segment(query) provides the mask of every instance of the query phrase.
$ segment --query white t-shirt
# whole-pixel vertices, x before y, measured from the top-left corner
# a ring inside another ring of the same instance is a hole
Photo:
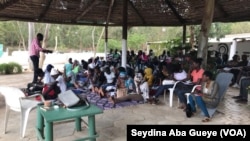
[[[178,73],[174,73],[174,76],[175,80],[179,81],[183,80],[187,78],[187,74],[184,69],[183,71]]]
[[[65,92],[67,88],[66,85],[66,84],[62,75],[59,75],[56,79],[57,83],[58,81],[57,86],[60,87],[61,92]]]
[[[88,65],[88,69],[89,68],[93,69],[97,66],[93,63],[89,63]]]
[[[113,83],[115,76],[114,72],[112,72],[109,74],[108,74],[105,72],[104,74],[106,78],[108,84],[109,83]]]
[[[149,89],[148,82],[146,81],[141,84],[140,85],[140,90],[141,90],[144,101],[145,103],[149,97]]]
[[[45,72],[43,80],[44,85],[45,84],[49,84],[55,81],[54,79],[50,74],[50,72],[46,71]]]

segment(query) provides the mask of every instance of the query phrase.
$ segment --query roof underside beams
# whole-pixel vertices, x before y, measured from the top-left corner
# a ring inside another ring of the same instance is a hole
[[[5,21],[10,20],[14,20],[34,22],[52,23],[61,24],[91,25],[104,26],[110,25],[111,26],[122,26],[123,24],[122,14],[123,4],[123,0],[0,0],[0,20]],[[128,0],[127,21],[127,26],[176,26],[200,24],[202,20],[204,11],[204,6],[205,2],[202,0]],[[215,5],[214,22],[229,22],[250,21],[250,2],[247,0],[216,0]]]

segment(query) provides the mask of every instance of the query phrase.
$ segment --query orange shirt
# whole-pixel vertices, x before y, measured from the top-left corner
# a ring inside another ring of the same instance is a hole
[[[197,83],[200,78],[201,80],[204,72],[204,69],[200,68],[202,69],[200,69],[197,71],[196,69],[192,71],[191,75],[193,83]]]

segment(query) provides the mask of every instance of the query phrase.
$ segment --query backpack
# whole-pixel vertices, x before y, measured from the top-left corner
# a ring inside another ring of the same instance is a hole
[[[42,93],[43,85],[41,85],[33,83],[28,83],[27,86],[28,87],[24,89],[24,92],[28,95],[30,96],[31,95],[39,93]]]
[[[189,118],[193,115],[191,106],[188,102],[186,109],[186,110],[185,113],[186,111],[186,116]]]
[[[43,94],[44,92],[48,91],[51,86],[47,85],[44,85],[42,91],[42,93],[45,100],[47,100],[56,99],[59,93],[61,93],[61,92],[60,88],[56,85],[52,86],[54,88],[52,89],[48,92],[46,93],[48,94]],[[41,101],[40,97],[38,96],[37,95],[36,100]]]

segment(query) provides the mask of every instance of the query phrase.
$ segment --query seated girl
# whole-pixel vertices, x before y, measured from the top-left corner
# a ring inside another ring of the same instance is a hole
[[[114,104],[119,103],[125,101],[133,101],[131,100],[135,101],[140,102],[138,101],[148,102],[149,98],[149,89],[148,82],[144,80],[143,75],[139,74],[136,74],[135,78],[135,82],[137,87],[137,93],[132,93],[119,97],[111,97],[111,100]]]
[[[183,69],[182,68],[180,64],[176,64],[174,65],[173,66],[173,74],[169,75],[171,74],[168,74],[169,76],[168,80],[175,80],[172,82],[177,81],[182,81],[186,79],[187,78],[187,74],[185,70]],[[154,102],[157,103],[159,101],[158,98],[158,97],[164,93],[164,90],[168,90],[168,89],[173,87],[174,84],[173,83],[171,84],[163,84],[160,86],[159,87],[156,92],[154,96],[153,97]],[[164,83],[164,80],[163,81]]]
[[[153,75],[153,70],[149,64],[147,64],[145,69],[144,70],[144,81],[145,79],[148,83],[149,87],[152,87],[153,85],[154,76]]]
[[[181,104],[182,105],[177,108],[184,109],[184,111],[186,111],[187,101],[185,94],[186,93],[190,93],[192,90],[194,85],[199,85],[201,84],[202,76],[204,72],[204,70],[201,66],[202,60],[201,58],[196,58],[198,59],[195,59],[192,65],[192,70],[190,71],[191,73],[186,77],[188,78],[184,80],[192,80],[192,83],[178,83],[175,88],[174,91],[174,92],[178,97],[180,101]]]
[[[205,117],[202,121],[202,122],[206,122],[210,121],[210,116],[208,112],[207,107],[213,108],[217,105],[219,101],[218,94],[218,88],[219,88],[217,83],[213,80],[212,81],[213,74],[209,71],[205,71],[203,74],[202,81],[202,85],[200,89],[196,89],[194,93],[193,94],[195,95],[189,95],[189,100],[192,111],[192,112],[196,112],[195,104],[194,99],[202,111],[204,113]]]
[[[110,67],[106,67],[104,74],[104,75],[106,79],[106,83],[102,85],[98,93],[101,97],[103,97],[107,96],[106,93],[107,92],[106,88],[110,86],[115,86],[115,84],[114,84],[116,80],[114,79],[116,79],[115,74],[114,72],[110,70]]]
[[[92,80],[91,78],[92,88],[92,92],[94,93],[98,93],[100,88],[101,88],[101,84],[102,86],[106,80],[105,76],[104,75],[104,71],[103,73],[100,69],[100,67],[96,66],[94,69],[94,74]]]

